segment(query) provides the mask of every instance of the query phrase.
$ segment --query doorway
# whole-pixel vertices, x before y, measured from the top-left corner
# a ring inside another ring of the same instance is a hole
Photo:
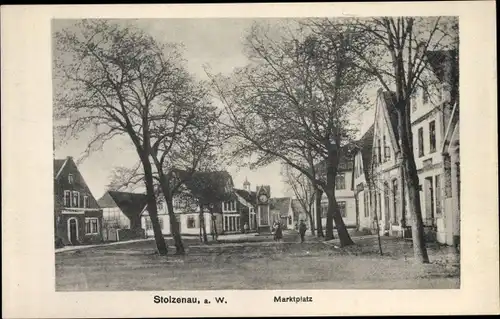
[[[75,245],[78,244],[78,222],[76,218],[75,217],[71,217],[68,221],[68,239],[71,245]]]
[[[433,180],[432,176],[430,177],[425,178],[425,205],[426,215],[427,225],[430,226],[434,226],[434,193]]]

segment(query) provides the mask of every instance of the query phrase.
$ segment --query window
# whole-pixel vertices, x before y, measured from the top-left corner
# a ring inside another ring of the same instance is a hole
[[[229,220],[228,216],[224,216],[224,231],[228,231],[228,226]]]
[[[393,223],[397,225],[399,222],[398,218],[399,208],[399,194],[398,183],[397,179],[394,179],[392,182],[393,194]]]
[[[69,174],[68,176],[68,180],[69,184],[73,184],[74,179],[73,178],[73,174]]]
[[[366,190],[364,192],[364,217],[369,217],[369,192],[370,191]]]
[[[236,211],[236,202],[234,201],[230,201],[228,202],[224,202],[223,205],[223,211]]]
[[[429,121],[429,143],[430,153],[432,153],[436,151],[436,132],[435,121],[431,121],[430,123]]]
[[[423,104],[427,104],[429,102],[429,98],[428,87],[426,85],[423,87],[422,98]]]
[[[75,191],[73,191],[72,204],[71,206],[73,207],[77,207],[81,206],[79,204],[80,200],[80,196],[79,192]]]
[[[174,198],[173,201],[173,207],[174,209],[178,209],[182,208],[182,204],[180,199],[178,198]]]
[[[338,174],[336,177],[336,183],[335,187],[337,190],[341,190],[345,189],[345,175],[343,174]]]
[[[384,155],[384,161],[388,160],[389,158],[390,160],[390,151],[389,147],[386,142],[386,137],[384,134],[383,139]]]
[[[86,234],[97,234],[99,233],[98,224],[98,218],[85,218],[85,230]]]
[[[417,109],[417,97],[418,91],[419,90],[415,89],[412,94],[411,97],[411,102],[412,112],[415,112]]]
[[[83,205],[84,208],[89,208],[90,204],[89,206],[89,198],[88,196],[84,196]]]
[[[345,218],[346,216],[346,202],[344,201],[341,201],[337,202],[337,203],[341,217]]]
[[[378,139],[377,148],[378,163],[381,163],[382,162],[381,157],[381,143],[380,139]]]
[[[193,216],[189,216],[187,219],[187,228],[193,229],[191,228],[196,228],[196,222],[194,217]]]
[[[424,144],[423,133],[423,128],[419,128],[418,131],[418,149],[419,157],[425,156],[424,155],[424,147],[423,142]]]
[[[440,175],[436,175],[435,178],[435,190],[436,208],[436,215],[440,215],[441,213],[441,180]]]
[[[146,228],[146,230],[152,230],[153,226],[152,228],[152,222],[150,218],[149,217],[149,216],[145,218]]]
[[[64,206],[66,207],[70,207],[71,205],[71,191],[67,190],[65,190],[64,193]]]

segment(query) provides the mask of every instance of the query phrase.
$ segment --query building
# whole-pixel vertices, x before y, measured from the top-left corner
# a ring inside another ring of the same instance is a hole
[[[288,197],[283,197],[279,198],[271,198],[269,201],[269,206],[271,218],[271,223],[278,222],[282,225],[284,229],[288,229],[288,218],[292,212],[292,198]]]
[[[353,182],[354,186],[356,203],[357,203],[358,221],[357,220],[358,229],[371,231],[376,228],[375,221],[375,216],[370,209],[374,194],[374,186],[371,184],[372,158],[374,134],[374,125],[371,125],[357,143],[358,148],[354,156]]]
[[[95,243],[100,243],[103,241],[102,234],[102,212],[78,168],[71,156],[64,159],[54,159],[54,197],[55,219],[54,221],[56,246],[69,245],[75,245]]]
[[[242,219],[243,226],[247,222],[250,231],[257,231],[257,218],[256,214],[257,206],[257,199],[256,192],[251,191],[251,185],[246,178],[242,189],[233,188],[237,201],[237,209]]]
[[[107,191],[98,201],[98,205],[103,209],[103,239],[106,241],[116,241],[141,238],[144,238],[144,232],[141,226],[141,220],[140,215],[147,202],[147,198],[145,194],[140,194],[127,192],[111,191]]]
[[[357,223],[356,213],[355,194],[352,184],[353,161],[350,155],[346,154],[342,156],[338,165],[337,174],[335,182],[335,196],[339,209],[341,215],[346,226],[347,227],[356,227]],[[325,229],[328,206],[328,200],[326,194],[323,193],[321,200],[321,216],[323,229]],[[325,170],[325,162],[320,162],[317,166],[317,170],[321,172]],[[312,214],[315,226],[316,224],[316,205],[313,205]],[[348,148],[344,148],[345,151]]]
[[[246,180],[242,189],[235,188],[230,174],[222,170],[222,172],[196,172],[190,177],[184,179],[184,190],[173,198],[173,209],[179,223],[181,235],[199,235],[200,227],[204,226],[207,234],[225,234],[240,233],[244,231],[244,225],[248,223],[249,231],[256,231],[257,227],[256,206],[256,192],[250,191],[250,183]],[[166,203],[162,196],[161,195],[157,206],[159,219],[163,234],[170,235],[170,221]],[[149,237],[154,235],[147,207],[144,206],[141,216],[141,226]],[[199,213],[203,205],[203,214]]]
[[[458,66],[457,53],[453,50],[428,52],[427,56],[431,70],[424,75],[430,84],[416,89],[411,101],[411,123],[415,161],[418,174],[422,215],[427,240],[437,240],[442,243],[456,242],[459,231],[459,183],[458,100]],[[374,124],[358,142],[358,149],[354,159],[354,182],[358,199],[359,223],[360,228],[377,229],[375,219],[379,221],[378,228],[382,234],[397,236],[409,235],[410,220],[407,194],[405,193],[400,156],[397,113],[394,107],[394,93],[379,90],[377,96]]]
[[[381,235],[403,236],[406,229],[406,222],[408,218],[405,208],[404,201],[403,177],[401,167],[397,114],[395,108],[395,95],[391,92],[385,92],[381,89],[377,93],[373,126],[365,133],[358,143],[358,150],[354,158],[354,182],[357,194],[360,228],[368,228],[374,231],[378,229]]]

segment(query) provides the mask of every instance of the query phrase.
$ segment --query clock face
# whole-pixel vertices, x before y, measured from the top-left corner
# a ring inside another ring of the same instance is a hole
[[[259,198],[260,202],[267,202],[267,196],[264,194],[260,195]]]

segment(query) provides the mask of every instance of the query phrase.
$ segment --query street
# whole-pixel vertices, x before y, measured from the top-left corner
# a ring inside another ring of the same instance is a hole
[[[384,255],[379,257],[375,238],[359,239],[358,245],[342,249],[338,249],[317,240],[309,235],[307,243],[300,244],[297,233],[293,231],[287,231],[281,244],[273,242],[264,237],[260,242],[240,242],[204,245],[189,240],[185,241],[188,247],[186,256],[171,256],[165,257],[155,254],[154,243],[149,241],[64,252],[56,254],[56,291],[114,291],[137,290],[171,290],[254,289],[423,289],[440,288],[444,289],[459,288],[458,258],[447,249],[429,249],[432,260],[431,264],[425,265],[413,263],[411,245],[398,239],[385,238],[383,243]],[[169,247],[173,251],[172,242],[168,241]]]

